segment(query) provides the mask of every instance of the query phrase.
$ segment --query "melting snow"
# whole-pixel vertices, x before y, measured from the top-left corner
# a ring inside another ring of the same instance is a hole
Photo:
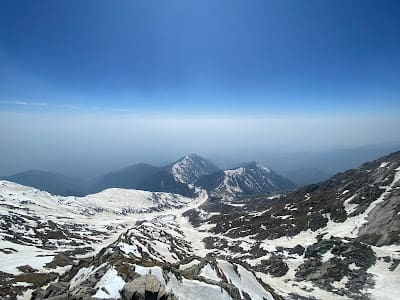
[[[172,291],[179,300],[207,299],[210,300],[231,300],[231,297],[225,290],[218,286],[205,283],[200,281],[194,280],[190,280],[183,278],[181,282],[176,278],[174,274],[170,273],[168,274],[169,280],[167,286],[167,291]]]
[[[234,266],[230,263],[222,260],[218,260],[218,264],[220,268],[224,273],[228,280],[238,288],[242,298],[244,292],[248,294],[252,300],[264,300],[262,299],[272,300],[274,299],[271,294],[264,290],[262,286],[257,280],[253,273],[250,272],[240,265],[235,265],[237,269],[236,273]]]
[[[390,162],[382,162],[378,168],[382,168],[386,167],[389,163]]]
[[[99,289],[98,290],[97,292],[93,297],[97,298],[108,299],[113,298],[111,299],[116,299],[120,298],[120,292],[125,284],[125,282],[118,274],[117,272],[113,267],[106,272],[96,285],[95,287]]]
[[[201,262],[199,260],[195,259],[191,261],[190,262],[185,264],[181,264],[179,267],[180,270],[184,270],[189,268],[195,265],[197,265]]]
[[[118,246],[121,250],[122,251],[126,254],[132,253],[134,256],[140,258],[141,256],[140,251],[139,253],[138,249],[136,245],[131,245],[121,242],[118,245]]]
[[[392,271],[388,270],[389,264],[382,261],[378,260],[377,261],[374,266],[368,269],[368,272],[373,274],[374,276],[375,285],[373,289],[367,290],[368,292],[372,294],[372,299],[399,300],[399,295],[398,293],[400,285],[400,272],[398,266],[396,270]]]
[[[163,274],[163,270],[162,268],[158,266],[150,267],[145,267],[137,265],[135,265],[135,272],[141,275],[151,274],[157,277],[160,281],[162,283],[165,285],[165,280]]]
[[[217,282],[221,281],[221,280],[214,269],[210,264],[207,264],[207,265],[203,267],[199,275],[209,279],[212,280],[217,281]]]

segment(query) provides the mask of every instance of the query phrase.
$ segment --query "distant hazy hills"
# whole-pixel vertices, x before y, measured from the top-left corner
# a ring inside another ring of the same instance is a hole
[[[0,179],[15,182],[24,185],[34,187],[38,189],[46,191],[53,194],[65,196],[81,196],[85,195],[89,193],[91,188],[90,186],[91,184],[80,179],[73,178],[69,177],[56,173],[38,170],[30,170],[23,172],[19,173],[9,176],[0,177]]]
[[[158,167],[143,163],[139,163],[129,167],[111,172],[106,174],[98,179],[95,183],[92,188],[95,192],[103,190],[107,188],[123,188],[134,189],[138,187],[146,178],[151,177],[163,170],[163,167]]]
[[[345,149],[320,152],[279,153],[267,152],[250,152],[239,154],[236,158],[228,155],[214,156],[211,160],[224,168],[220,171],[213,163],[196,155],[187,155],[174,163],[161,167],[143,163],[133,165],[107,173],[95,179],[79,179],[79,170],[71,178],[57,173],[38,170],[32,170],[19,173],[9,176],[0,176],[3,179],[38,188],[54,194],[80,196],[101,191],[107,188],[116,187],[120,188],[141,189],[153,191],[168,191],[188,195],[193,192],[188,185],[201,179],[201,183],[206,186],[211,181],[218,181],[224,177],[224,170],[230,170],[234,166],[239,166],[238,162],[255,159],[285,178],[299,186],[316,183],[328,179],[335,173],[359,166],[362,162],[376,159],[388,153],[398,151],[400,147],[399,143],[389,143],[385,144],[372,145],[349,149]],[[209,178],[201,178],[212,174]]]
[[[279,173],[288,178],[299,186],[302,186],[319,182],[330,178],[333,174],[321,170],[317,168],[301,168],[297,169],[294,169],[282,171]]]
[[[101,191],[108,188],[119,188],[140,189],[150,191],[178,193],[187,196],[193,195],[193,185],[212,190],[226,195],[239,196],[263,193],[269,193],[289,189],[295,185],[300,186],[319,182],[328,178],[334,173],[358,166],[361,162],[375,159],[385,153],[392,152],[400,147],[393,145],[383,145],[361,147],[356,149],[340,150],[321,153],[303,153],[271,155],[267,153],[261,154],[254,154],[254,157],[266,157],[262,161],[268,161],[268,169],[272,172],[266,175],[262,168],[257,168],[257,164],[241,164],[234,168],[229,167],[224,170],[219,169],[215,164],[195,154],[188,154],[175,162],[165,166],[157,166],[141,163],[107,173],[94,180],[85,180],[74,178],[51,172],[32,170],[0,178],[47,191],[54,194],[80,196]],[[221,163],[221,159],[216,158],[212,159]]]
[[[268,168],[257,163],[244,164],[236,169],[226,170],[221,170],[211,162],[195,154],[189,154],[173,163],[163,167],[157,167],[143,163],[137,164],[105,174],[92,182],[84,181],[53,173],[41,171],[29,171],[2,178],[2,179],[34,187],[55,194],[67,196],[80,196],[101,191],[108,188],[122,188],[137,189],[155,192],[167,192],[179,194],[186,196],[193,196],[197,185],[198,186],[221,195],[233,197],[283,191],[296,186],[288,179],[277,174]]]
[[[251,160],[256,160],[267,165],[278,173],[288,178],[299,186],[316,183],[327,179],[335,174],[352,168],[356,168],[364,162],[374,160],[389,153],[399,151],[400,147],[400,142],[393,142],[391,143],[384,143],[372,145],[367,145],[355,148],[330,150],[315,152],[296,152],[288,153],[282,152],[256,151],[252,152],[251,150],[247,151],[246,155],[240,154],[232,156],[225,155],[212,157],[213,161],[224,168],[230,167],[237,164],[238,161],[245,161],[244,156]]]

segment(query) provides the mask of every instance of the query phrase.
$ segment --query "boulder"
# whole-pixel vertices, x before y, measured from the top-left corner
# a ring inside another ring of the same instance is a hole
[[[164,285],[159,281],[157,277],[151,274],[147,274],[135,279],[132,281],[125,284],[121,292],[122,299],[127,300],[167,300],[167,294]]]

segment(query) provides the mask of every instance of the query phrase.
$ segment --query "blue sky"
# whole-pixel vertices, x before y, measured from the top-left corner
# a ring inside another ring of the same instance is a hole
[[[264,1],[226,1],[216,0],[194,1],[17,1],[0,2],[0,111],[67,112],[133,112],[158,114],[207,115],[254,115],[393,114],[400,112],[400,3],[396,1]]]
[[[209,157],[235,157],[236,161],[260,159],[268,164],[265,152],[323,151],[386,143],[400,144],[400,5],[400,1],[306,0],[251,0],[206,0],[198,1],[176,0],[117,1],[103,0],[34,1],[0,0],[0,175],[31,169],[42,169],[71,174],[77,173],[91,175],[137,162],[166,163],[188,153],[196,153]]]

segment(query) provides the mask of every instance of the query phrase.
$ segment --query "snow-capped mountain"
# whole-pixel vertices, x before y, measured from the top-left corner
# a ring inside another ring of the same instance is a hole
[[[200,178],[208,174],[218,171],[217,167],[207,160],[195,154],[190,154],[183,157],[177,161],[167,166],[160,171],[142,181],[142,183],[138,185],[138,188],[143,190],[176,193],[190,197],[193,196],[194,186],[193,184]]]
[[[196,184],[206,189],[223,196],[232,198],[237,197],[242,197],[247,195],[266,194],[284,191],[295,187],[295,185],[289,180],[277,174],[270,169],[256,162],[251,162],[242,165],[234,169],[231,169],[215,173],[201,178]]]
[[[34,187],[54,194],[68,196],[80,196],[100,192],[105,189],[112,188],[119,188],[143,190],[151,192],[165,192],[178,194],[189,197],[195,197],[195,186],[200,186],[221,195],[232,197],[284,191],[294,186],[290,181],[259,164],[255,163],[244,164],[236,169],[221,171],[211,162],[196,154],[189,154],[166,166],[158,167],[143,163],[136,164],[128,167],[110,172],[93,181],[84,181],[67,177],[59,174],[40,171],[34,171],[24,172],[0,179]]]
[[[188,154],[174,163],[170,168],[172,174],[177,181],[188,184],[192,184],[194,183],[204,176],[217,172],[219,170],[214,164],[198,155],[194,154]]]
[[[190,197],[193,196],[194,187],[205,189],[213,195],[221,196],[225,198],[232,198],[260,194],[267,194],[285,191],[294,188],[296,185],[286,178],[277,174],[272,170],[256,162],[252,162],[243,164],[237,168],[223,171],[207,160],[195,154],[190,154],[185,156],[146,179],[136,188],[154,192],[158,191],[163,192],[175,193]]]
[[[337,174],[329,180],[275,196],[261,195],[248,197],[243,201],[208,201],[205,191],[197,190],[199,197],[192,199],[161,193],[156,196],[151,193],[113,189],[85,197],[60,197],[5,181],[0,182],[0,299],[98,299],[185,299],[266,299],[270,300],[293,299],[384,299],[395,300],[400,292],[399,277],[400,249],[400,151],[343,173]],[[132,202],[134,198],[144,209],[120,210]],[[154,203],[169,203],[161,208]],[[162,201],[157,202],[154,197],[161,197]]]

